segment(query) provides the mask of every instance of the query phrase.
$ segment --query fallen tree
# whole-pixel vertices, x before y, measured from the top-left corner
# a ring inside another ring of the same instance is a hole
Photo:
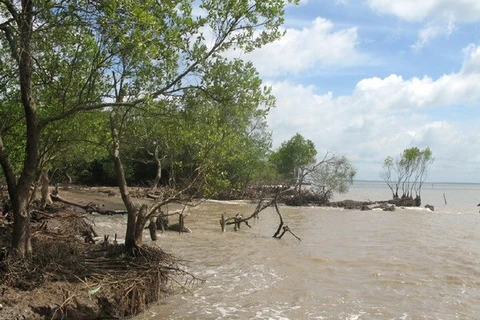
[[[150,221],[145,229],[149,229],[151,240],[156,242],[157,238],[156,233],[158,229],[165,230],[177,231],[180,233],[191,233],[191,230],[185,226],[184,220],[188,215],[187,207],[194,207],[202,202],[195,203],[192,201],[183,203],[183,209],[170,212],[164,212],[158,208],[157,212],[152,212],[146,221]],[[115,210],[103,209],[97,204],[90,202],[86,205],[66,199],[60,196],[59,196],[57,188],[50,196],[54,202],[58,202],[81,209],[90,214],[94,213],[102,215],[110,215],[127,214],[127,210]],[[146,197],[154,200],[154,204],[163,197],[161,195],[153,196],[147,193]],[[178,216],[178,223],[172,224],[170,226],[168,218],[172,216]],[[181,202],[181,198],[171,198],[172,202]],[[95,243],[89,238],[89,242]]]
[[[246,224],[247,226],[251,228],[248,221],[252,219],[258,219],[260,213],[264,210],[269,207],[274,206],[275,209],[280,221],[277,230],[272,238],[281,239],[286,232],[288,232],[294,236],[297,240],[301,241],[301,239],[292,232],[289,227],[284,225],[283,217],[278,207],[277,201],[279,196],[281,192],[277,191],[275,195],[272,199],[267,201],[264,199],[260,200],[256,208],[251,215],[245,218],[239,214],[233,217],[225,217],[225,213],[222,214],[220,221],[222,232],[225,232],[227,225],[234,225],[234,230],[237,231],[239,230],[242,223]]]
[[[86,205],[82,205],[82,204],[71,201],[68,200],[61,197],[60,197],[57,192],[56,194],[51,194],[50,196],[52,200],[52,201],[59,202],[72,206],[83,209],[86,213],[97,213],[103,215],[128,214],[126,210],[108,210],[102,209],[96,204],[92,202],[91,202]]]

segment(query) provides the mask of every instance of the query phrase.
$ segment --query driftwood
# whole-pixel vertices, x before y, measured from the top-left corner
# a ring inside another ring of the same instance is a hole
[[[278,207],[277,200],[278,197],[281,192],[277,192],[274,198],[266,202],[263,201],[263,199],[259,202],[255,210],[249,217],[243,218],[241,214],[238,214],[234,217],[225,218],[225,213],[221,215],[220,224],[223,232],[226,232],[226,225],[234,225],[234,231],[239,231],[241,223],[245,223],[248,227],[252,228],[248,223],[249,220],[254,218],[257,219],[259,218],[259,213],[265,209],[273,205],[280,219],[280,223],[278,228],[273,237],[280,240],[287,231],[294,236],[297,240],[301,241],[301,239],[297,236],[290,230],[288,226],[284,226],[283,218]],[[283,231],[280,235],[280,233],[283,229]]]
[[[288,226],[284,226],[283,218],[278,207],[278,205],[275,197],[274,207],[279,217],[280,221],[279,227],[278,227],[276,232],[273,236],[274,238],[281,239],[286,232],[288,232],[294,236],[297,240],[301,241],[301,239],[297,236],[290,230]],[[283,228],[283,231],[280,235],[280,232]]]
[[[67,200],[61,197],[57,194],[52,194],[51,196],[52,200],[57,202],[61,202],[65,204],[83,209],[86,212],[91,214],[92,213],[97,213],[103,215],[104,215],[128,214],[126,210],[106,210],[99,208],[99,206],[93,203],[89,203],[86,205],[84,205]]]
[[[226,226],[229,225],[234,225],[234,230],[237,231],[240,229],[241,223],[245,223],[250,229],[251,227],[247,221],[253,217],[246,218],[248,219],[243,219],[243,216],[239,213],[234,217],[225,218],[225,212],[221,217],[220,224],[222,229],[222,233],[226,231]]]
[[[281,239],[286,232],[288,232],[294,236],[297,240],[301,241],[301,239],[297,236],[290,230],[288,226],[284,226],[283,228],[283,232],[275,238]]]
[[[163,213],[163,212],[156,217],[155,227],[156,229],[160,228],[164,232],[165,230],[176,231],[180,233],[189,233],[193,232],[187,227],[186,228],[184,220],[188,215],[188,213],[185,213],[185,206],[182,210],[176,210],[169,213]],[[178,223],[170,225],[167,217],[178,215]],[[150,229],[152,227],[147,227]]]
[[[40,216],[44,218],[53,218],[54,216],[54,215],[38,210],[34,210],[30,212],[32,218],[36,218],[36,220],[40,220],[41,218],[37,217]]]

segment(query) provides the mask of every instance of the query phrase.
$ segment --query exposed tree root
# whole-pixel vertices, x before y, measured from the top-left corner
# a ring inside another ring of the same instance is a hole
[[[46,222],[37,223],[32,234],[33,255],[23,260],[14,259],[0,249],[0,304],[4,306],[0,311],[0,318],[14,319],[12,315],[26,318],[69,319],[125,318],[142,312],[152,303],[164,296],[178,290],[186,290],[203,281],[182,269],[177,260],[157,247],[139,247],[136,256],[127,255],[124,244],[108,244],[108,237],[100,244],[86,244],[79,237],[89,226],[80,215],[74,213],[56,214]],[[8,238],[1,238],[2,234],[9,235],[8,229],[0,233],[0,248],[7,245]],[[21,310],[15,308],[19,301],[24,301],[25,305]],[[11,226],[5,225],[0,231]]]

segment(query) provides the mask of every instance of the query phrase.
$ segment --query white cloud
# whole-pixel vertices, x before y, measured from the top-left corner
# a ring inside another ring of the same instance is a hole
[[[405,79],[401,76],[393,74],[384,78],[367,78],[358,82],[351,95],[335,97],[332,93],[318,94],[315,87],[293,84],[287,81],[271,83],[273,92],[277,98],[277,108],[271,111],[268,120],[274,136],[274,148],[297,132],[314,141],[320,154],[327,150],[346,155],[355,163],[359,170],[359,178],[368,179],[377,179],[382,160],[389,155],[398,155],[403,149],[414,146],[423,147],[430,146],[437,160],[431,175],[434,180],[454,179],[446,175],[446,167],[456,161],[466,163],[471,167],[480,166],[475,160],[480,157],[480,142],[476,128],[471,121],[461,123],[463,119],[455,119],[445,112],[447,107],[469,108],[474,110],[479,107],[480,97],[480,46],[470,45],[464,50],[465,60],[459,72],[444,75],[435,79],[429,77]],[[472,178],[465,167],[463,175],[454,178],[458,181],[467,181]]]
[[[402,19],[410,21],[421,22],[428,20],[450,20],[468,22],[480,21],[480,1],[476,0],[424,0],[420,1],[404,0],[366,0],[369,6],[374,10],[380,13],[385,13],[394,15]]]
[[[318,17],[307,27],[300,30],[291,28],[286,30],[285,36],[275,42],[268,44],[262,48],[247,55],[246,59],[253,61],[260,73],[264,76],[275,76],[288,73],[296,74],[314,67],[318,68],[334,66],[349,66],[358,64],[365,61],[365,57],[357,50],[358,41],[357,28],[352,28],[336,30],[334,25],[331,21]]]
[[[474,45],[469,45],[464,51],[466,57],[461,70],[457,73],[447,74],[442,76],[435,80],[427,76],[420,78],[414,77],[405,81],[401,76],[393,74],[383,79],[377,78],[370,78],[364,79],[358,82],[352,96],[356,98],[362,105],[375,106],[377,111],[382,111],[386,109],[399,111],[420,108],[430,108],[453,105],[477,105],[480,100],[480,92],[479,88],[480,78],[480,47]]]
[[[460,73],[463,75],[471,75],[480,74],[480,46],[479,46],[473,44],[469,44],[466,48],[462,49],[465,56],[463,65]]]
[[[390,14],[405,20],[415,22],[422,22],[427,24],[419,31],[417,42],[412,47],[417,50],[421,49],[425,45],[433,39],[439,36],[444,35],[448,36],[452,33],[458,23],[468,23],[480,21],[480,1],[476,0],[424,0],[420,1],[404,0],[366,0],[371,9],[379,13]]]
[[[448,22],[437,24],[439,23],[430,23],[425,27],[419,31],[418,39],[416,43],[411,47],[415,50],[419,50],[431,41],[431,40],[443,35],[449,36],[456,29],[455,24],[453,20],[446,21]]]

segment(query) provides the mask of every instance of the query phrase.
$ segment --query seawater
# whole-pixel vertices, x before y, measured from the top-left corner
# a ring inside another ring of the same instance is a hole
[[[232,216],[238,213],[247,215],[253,211],[256,205],[242,201],[225,203],[208,201],[190,211],[185,223],[193,230],[193,234],[161,233],[156,244],[184,261],[184,268],[206,282],[163,300],[135,319],[412,319],[480,319],[480,218],[477,205],[480,201],[480,184],[424,184],[421,202],[435,206],[435,212],[422,208],[400,208],[393,212],[345,210],[336,208],[299,207],[279,207],[285,222],[302,242],[287,234],[280,240],[271,238],[278,225],[278,215],[272,207],[260,213],[260,219],[236,232],[230,229],[223,234],[218,221],[222,213]],[[335,200],[347,199],[360,200],[387,200],[392,194],[383,182],[355,182],[348,194],[335,196]],[[122,228],[124,221],[119,220],[109,228]]]

